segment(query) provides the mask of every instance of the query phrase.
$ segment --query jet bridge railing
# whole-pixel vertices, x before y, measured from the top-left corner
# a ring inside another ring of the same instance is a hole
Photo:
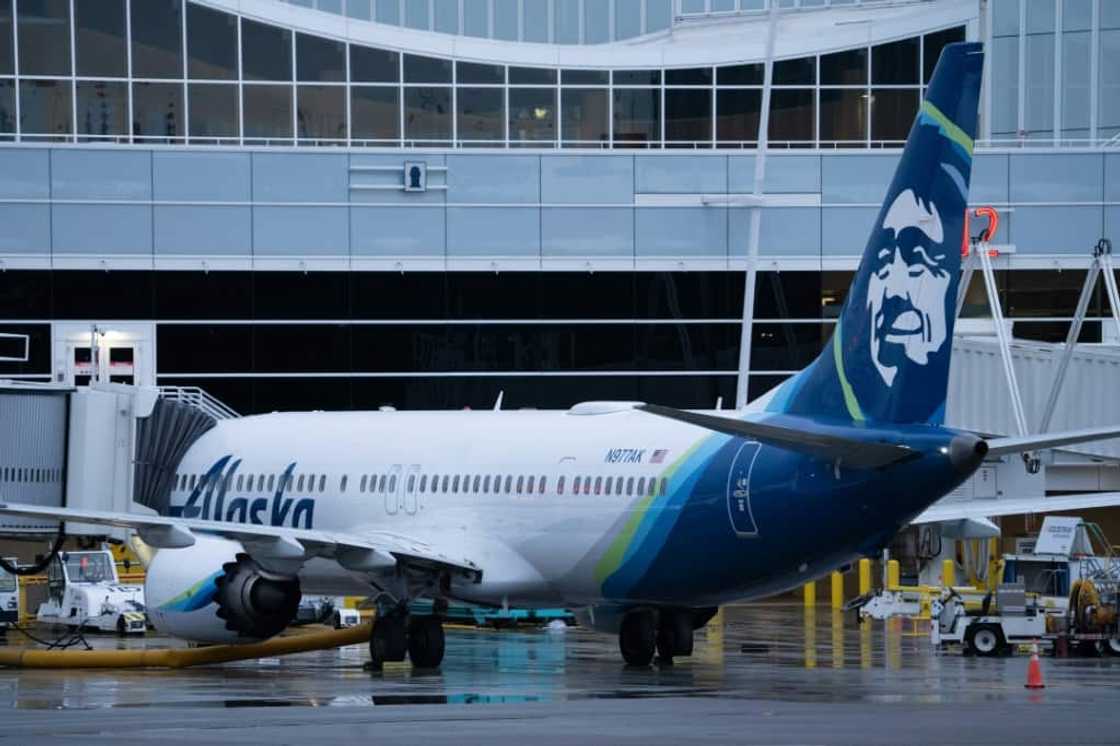
[[[184,386],[158,386],[160,398],[185,404],[196,408],[217,420],[236,418],[241,416],[236,411],[200,387]]]

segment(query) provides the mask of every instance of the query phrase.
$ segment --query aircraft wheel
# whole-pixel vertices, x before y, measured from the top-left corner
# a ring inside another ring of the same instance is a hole
[[[409,624],[408,633],[408,654],[414,668],[429,669],[439,668],[444,656],[445,648],[445,636],[441,621],[438,617],[430,616],[414,617]]]
[[[632,666],[648,666],[652,660],[655,651],[657,634],[653,614],[648,611],[631,611],[624,617],[619,634],[620,651],[626,663]]]
[[[683,611],[664,611],[660,616],[657,637],[657,651],[659,659],[665,662],[670,662],[674,656],[691,656],[693,649],[693,627],[691,614]]]
[[[977,655],[983,657],[994,657],[1000,655],[1006,644],[1003,634],[998,626],[990,624],[970,625],[966,633],[966,642],[969,648]]]
[[[376,670],[380,670],[384,662],[399,662],[404,660],[408,649],[407,632],[407,616],[396,613],[378,615],[373,628],[369,644],[372,667]]]

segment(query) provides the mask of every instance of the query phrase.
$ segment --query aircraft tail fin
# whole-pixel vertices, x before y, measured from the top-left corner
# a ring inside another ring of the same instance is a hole
[[[830,341],[816,361],[782,386],[766,407],[771,411],[871,422],[939,424],[943,422],[964,231],[983,57],[980,43],[959,43],[945,46],[906,143]]]

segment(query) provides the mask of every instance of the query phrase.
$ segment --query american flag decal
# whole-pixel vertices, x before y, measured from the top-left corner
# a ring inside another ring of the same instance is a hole
[[[667,455],[668,451],[667,449],[658,449],[653,451],[650,460],[650,464],[659,464],[663,462],[666,455]]]

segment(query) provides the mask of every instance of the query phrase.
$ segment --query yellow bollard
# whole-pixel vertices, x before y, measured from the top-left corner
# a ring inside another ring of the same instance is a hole
[[[945,559],[942,564],[942,583],[943,587],[950,588],[955,585],[955,562],[951,559]]]
[[[859,594],[863,596],[871,592],[871,560],[866,558],[859,559]]]
[[[844,594],[844,577],[840,572],[834,571],[831,575],[831,607],[834,609],[842,609],[844,602],[843,596]]]
[[[815,581],[810,581],[803,586],[803,596],[804,606],[807,608],[815,608],[816,602],[816,590]]]
[[[888,561],[887,566],[887,587],[892,590],[897,589],[900,585],[900,565],[898,561],[893,559]]]

